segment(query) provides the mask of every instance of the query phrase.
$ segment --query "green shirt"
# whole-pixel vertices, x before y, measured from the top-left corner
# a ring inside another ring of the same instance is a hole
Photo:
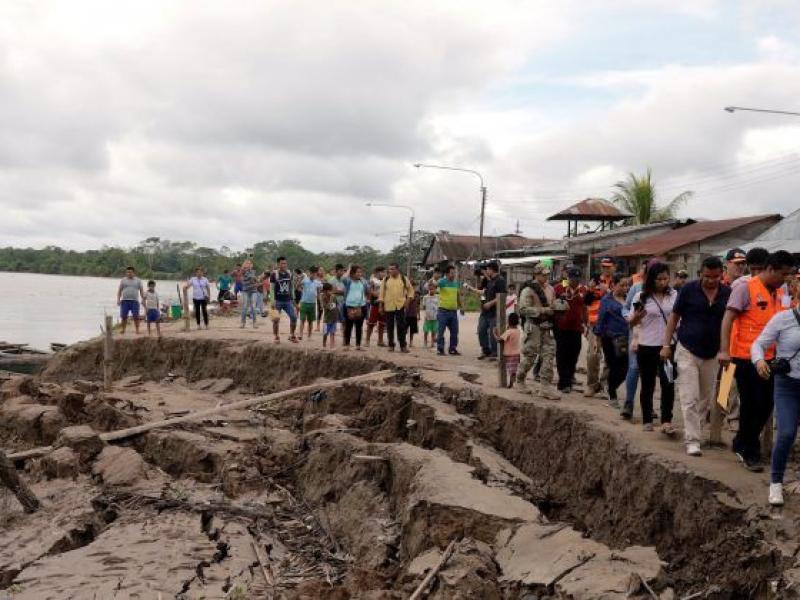
[[[445,277],[444,277],[438,281],[439,293],[439,308],[447,310],[458,310],[458,297],[460,285],[458,281],[456,280],[451,281]]]
[[[229,290],[232,282],[232,278],[227,275],[222,275],[218,277],[217,285],[219,290],[224,291]]]

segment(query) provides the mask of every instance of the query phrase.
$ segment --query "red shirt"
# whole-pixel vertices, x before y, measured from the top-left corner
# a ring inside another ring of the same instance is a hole
[[[559,283],[555,288],[555,297],[567,301],[570,309],[556,317],[556,324],[557,328],[563,331],[573,331],[582,332],[584,323],[584,297],[586,293],[586,288],[579,286],[573,289],[569,286],[566,287]]]

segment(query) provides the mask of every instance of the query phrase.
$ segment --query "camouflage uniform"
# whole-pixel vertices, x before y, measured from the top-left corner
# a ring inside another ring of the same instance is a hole
[[[543,395],[547,396],[546,387],[551,385],[553,381],[553,369],[555,357],[555,343],[552,331],[554,310],[551,306],[543,306],[536,292],[530,287],[525,287],[520,296],[518,306],[518,313],[526,319],[525,328],[525,337],[521,351],[522,357],[517,376],[517,384],[523,387],[526,376],[535,363],[537,357],[541,357],[540,381],[542,385]],[[554,299],[554,291],[550,285],[543,286],[547,300],[552,303]]]

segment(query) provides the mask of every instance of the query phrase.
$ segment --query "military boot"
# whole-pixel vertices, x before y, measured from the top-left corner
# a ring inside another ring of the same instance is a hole
[[[544,382],[541,382],[539,387],[538,394],[541,398],[548,400],[559,400],[560,396],[552,385]]]

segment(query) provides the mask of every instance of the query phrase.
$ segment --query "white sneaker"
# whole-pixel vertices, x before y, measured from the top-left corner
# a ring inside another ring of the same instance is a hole
[[[699,444],[694,442],[687,444],[686,449],[687,454],[691,456],[702,456],[702,452]]]
[[[784,506],[783,489],[783,485],[780,483],[771,483],[769,487],[769,497],[768,501],[771,506]]]

